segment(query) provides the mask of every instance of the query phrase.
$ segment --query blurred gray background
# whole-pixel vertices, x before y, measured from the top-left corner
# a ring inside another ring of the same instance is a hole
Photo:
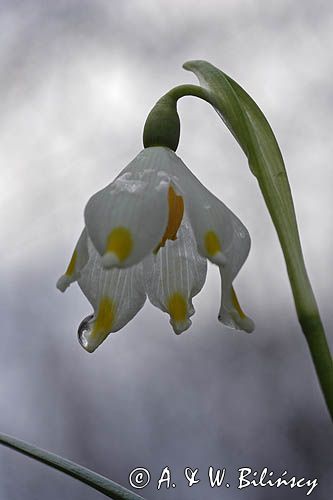
[[[195,300],[196,312],[190,332],[176,338],[165,315],[148,304],[123,331],[112,336],[91,356],[77,344],[76,327],[92,309],[75,284],[62,296],[54,285],[64,270],[83,225],[83,208],[90,195],[108,183],[140,151],[143,122],[156,100],[174,85],[197,81],[181,67],[189,59],[207,59],[237,80],[261,106],[275,131],[285,159],[293,193],[307,266],[332,346],[332,243],[331,220],[333,100],[333,9],[331,1],[177,0],[104,0],[30,1],[0,0],[0,46],[1,278],[0,429],[78,462],[128,486],[128,474],[134,467],[143,466],[151,470],[152,482],[141,494],[150,499],[305,499],[306,489],[236,488],[237,468],[247,466],[260,470],[266,466],[278,475],[286,469],[293,475],[320,480],[311,497],[328,500],[333,491],[332,428],[296,316],[281,250],[254,178],[250,174],[243,153],[212,109],[195,98],[184,98],[179,106],[183,130],[178,154],[196,175],[241,218],[252,236],[252,251],[235,284],[242,304],[258,326],[252,336],[228,330],[217,322],[220,296],[218,271],[210,266],[205,288]],[[0,500],[97,499],[103,496],[74,480],[5,448],[0,450]],[[208,466],[226,467],[231,488],[210,489],[206,476]],[[156,492],[156,481],[164,465],[170,466],[177,488]],[[189,489],[183,477],[184,467],[200,467],[201,484]]]

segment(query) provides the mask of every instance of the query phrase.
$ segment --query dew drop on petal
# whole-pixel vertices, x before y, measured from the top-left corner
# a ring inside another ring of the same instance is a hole
[[[94,317],[93,313],[83,319],[79,326],[78,331],[78,339],[80,344],[83,348],[89,352],[91,352],[89,346],[89,341],[88,339],[92,329],[91,321]]]

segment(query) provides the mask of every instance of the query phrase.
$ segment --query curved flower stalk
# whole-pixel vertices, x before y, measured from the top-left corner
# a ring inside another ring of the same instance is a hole
[[[250,237],[245,227],[229,209],[202,185],[173,151],[167,147],[148,147],[141,152],[118,176],[113,182],[97,193],[89,200],[85,210],[85,227],[79,239],[66,272],[58,281],[57,286],[62,292],[75,280],[92,305],[95,312],[84,319],[79,328],[79,341],[88,352],[93,352],[111,332],[116,332],[131,320],[143,305],[147,294],[152,304],[169,314],[171,325],[177,335],[191,326],[190,318],[194,313],[192,298],[202,290],[206,276],[206,258],[218,266],[221,276],[221,303],[218,318],[224,325],[251,333],[254,327],[252,320],[246,316],[240,306],[232,284],[247,257],[250,247]]]

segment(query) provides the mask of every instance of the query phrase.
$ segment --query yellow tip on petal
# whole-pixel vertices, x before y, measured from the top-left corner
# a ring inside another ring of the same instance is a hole
[[[108,297],[103,297],[100,302],[98,310],[91,335],[95,342],[96,339],[100,337],[104,338],[111,330],[115,320],[115,316],[116,310],[114,302]]]
[[[248,333],[250,333],[255,329],[255,325],[253,321],[245,314],[240,305],[235,291],[233,287],[232,286],[231,294],[232,302],[235,309],[235,310],[232,314],[234,320],[239,327],[240,328]]]
[[[221,253],[221,245],[218,237],[214,231],[210,230],[208,231],[207,231],[205,235],[204,240],[205,249],[209,257],[214,257],[216,254]]]
[[[233,287],[232,286],[231,296],[233,305],[237,311],[241,319],[243,319],[247,317],[246,315],[241,308],[235,291]]]
[[[133,241],[132,236],[130,232],[127,228],[119,226],[113,229],[110,233],[107,240],[106,253],[114,254],[118,258],[120,262],[124,262],[131,253],[133,248]]]
[[[184,322],[187,318],[188,307],[187,306],[187,301],[181,293],[176,292],[170,296],[168,300],[167,307],[168,311],[173,322],[178,323]]]
[[[75,249],[72,256],[69,264],[67,269],[64,275],[71,276],[74,274],[76,262],[77,260],[77,250]]]

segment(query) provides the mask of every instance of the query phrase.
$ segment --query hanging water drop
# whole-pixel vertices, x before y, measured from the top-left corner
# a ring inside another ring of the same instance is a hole
[[[95,315],[91,314],[83,319],[79,326],[78,331],[78,339],[81,346],[88,352],[93,352],[94,349],[89,345],[89,337],[91,333],[92,329],[92,321]]]

